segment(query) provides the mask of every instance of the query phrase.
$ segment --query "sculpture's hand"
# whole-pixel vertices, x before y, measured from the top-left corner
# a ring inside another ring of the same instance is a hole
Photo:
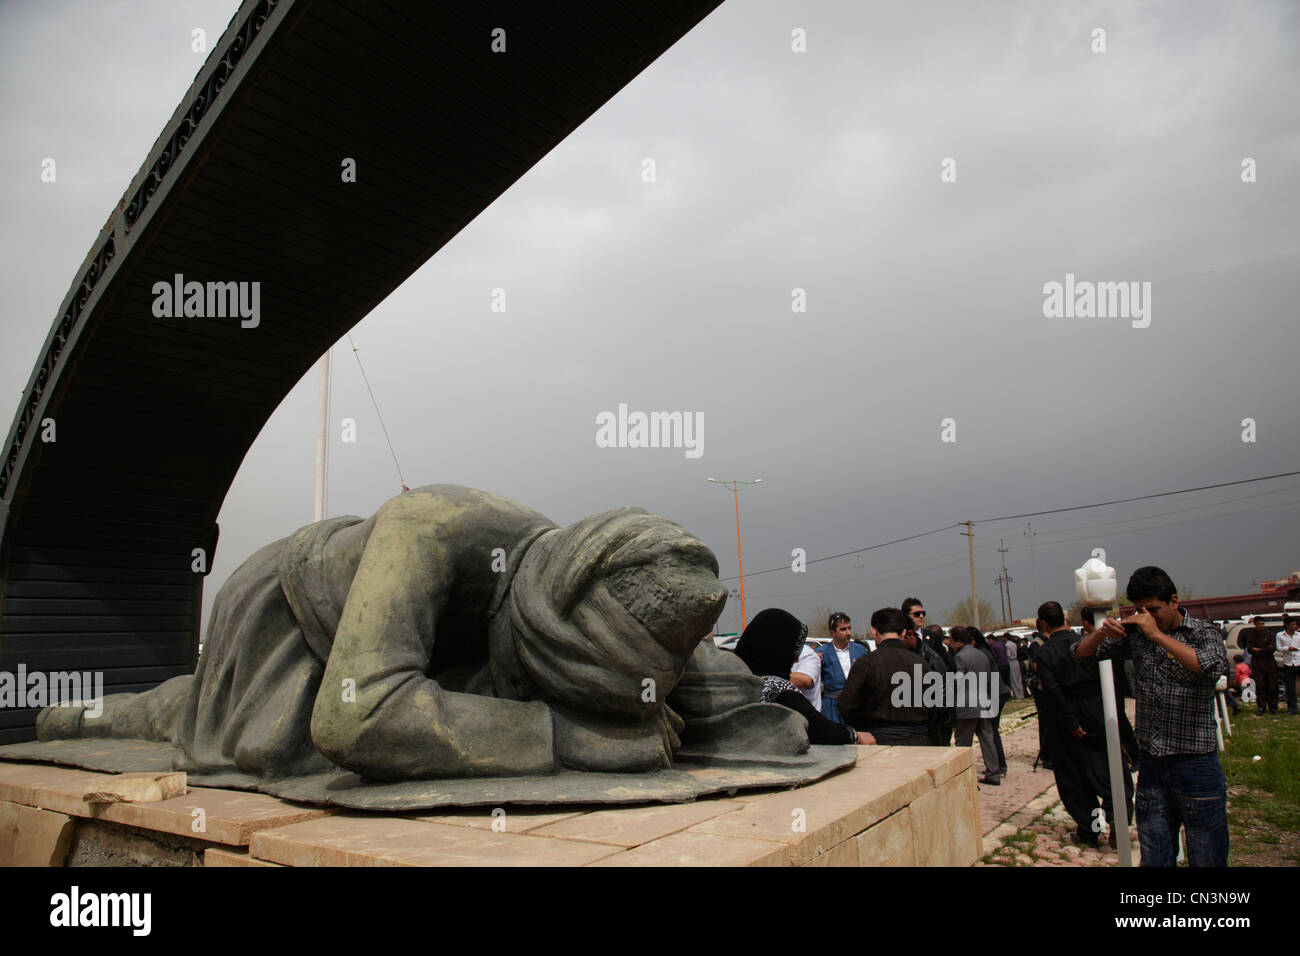
[[[670,767],[672,751],[681,745],[678,732],[684,727],[681,719],[666,706],[659,709],[653,717],[641,724],[632,724],[605,716],[576,710],[556,704],[551,704],[554,732],[554,750],[557,763],[566,769],[601,772],[632,772]]]

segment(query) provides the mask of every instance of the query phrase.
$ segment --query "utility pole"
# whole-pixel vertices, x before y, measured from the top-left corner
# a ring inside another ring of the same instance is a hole
[[[321,521],[326,517],[327,507],[328,441],[328,424],[331,377],[331,350],[327,349],[319,363],[320,373],[318,389],[318,413],[316,447],[314,510],[314,521]]]
[[[968,521],[959,523],[967,526],[968,531],[960,533],[968,537],[971,584],[971,608],[974,625],[977,629],[982,629],[976,579],[973,549],[974,532],[973,528],[974,522]]]
[[[1001,618],[1002,626],[1006,626],[1007,619],[1006,612],[1006,606],[1002,587],[1003,575],[1001,571],[995,579],[995,584],[998,590],[1001,609]]]
[[[740,603],[740,627],[742,632],[747,624],[745,605],[743,570],[743,558],[741,550],[740,523],[738,500],[738,489],[741,484],[749,485],[761,483],[763,479],[759,478],[749,481],[740,481],[722,482],[712,478],[707,478],[706,481],[730,488],[733,492],[737,533]]]
[[[1036,554],[1034,544],[1034,540],[1036,536],[1032,529],[1032,523],[1027,521],[1027,529],[1026,535],[1029,539],[1031,548],[1031,562],[1033,570],[1033,581],[1035,609],[1040,605],[1036,565]]]
[[[1007,569],[1005,555],[1010,550],[1005,547],[1004,539],[1000,539],[1000,546],[999,551],[1002,555],[1002,579],[1006,592],[1006,611],[1004,620],[1008,622],[1014,619],[1014,613],[1011,604],[1009,589],[1009,585],[1011,580]]]

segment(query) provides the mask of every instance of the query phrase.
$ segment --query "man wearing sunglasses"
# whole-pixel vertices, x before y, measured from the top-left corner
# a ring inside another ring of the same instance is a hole
[[[910,596],[900,607],[907,619],[908,629],[916,634],[916,650],[933,670],[941,674],[957,671],[956,659],[945,645],[941,629],[926,628],[927,615],[921,600]],[[934,709],[934,719],[931,725],[932,744],[945,747],[950,744],[956,723],[956,711],[952,706]]]

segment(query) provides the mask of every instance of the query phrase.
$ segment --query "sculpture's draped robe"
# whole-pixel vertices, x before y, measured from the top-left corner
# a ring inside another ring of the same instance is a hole
[[[230,770],[275,777],[329,771],[339,764],[379,780],[418,776],[538,773],[554,769],[550,710],[542,703],[494,699],[488,669],[487,606],[501,574],[477,574],[486,585],[457,588],[453,569],[429,566],[429,552],[410,542],[418,535],[396,535],[383,539],[384,512],[373,518],[340,517],[311,525],[254,553],[227,581],[214,604],[208,638],[178,723],[177,741],[186,754],[187,769],[209,773]],[[363,606],[349,607],[349,594],[364,559],[370,574],[389,574],[396,583],[440,573],[458,599],[451,620],[433,620],[436,596],[429,588],[392,587]],[[518,507],[507,527],[492,529],[516,566],[525,543],[553,525],[541,516]],[[325,695],[334,719],[347,725],[348,752],[342,759],[327,757],[311,731],[318,698]],[[344,662],[337,653],[330,683],[321,688],[345,613],[354,617]],[[434,627],[448,628],[443,640],[435,642]],[[482,552],[485,570],[491,548]]]

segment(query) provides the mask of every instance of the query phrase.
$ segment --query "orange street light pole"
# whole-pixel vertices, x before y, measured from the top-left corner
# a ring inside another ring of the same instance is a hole
[[[738,484],[754,484],[761,483],[763,479],[759,478],[749,481],[743,481],[734,480],[730,482],[720,482],[712,478],[705,479],[725,487],[730,486],[734,497],[737,534],[738,564],[740,580],[741,616],[741,628],[742,634],[747,624],[743,575],[743,559],[741,545],[740,524],[738,498]]]

